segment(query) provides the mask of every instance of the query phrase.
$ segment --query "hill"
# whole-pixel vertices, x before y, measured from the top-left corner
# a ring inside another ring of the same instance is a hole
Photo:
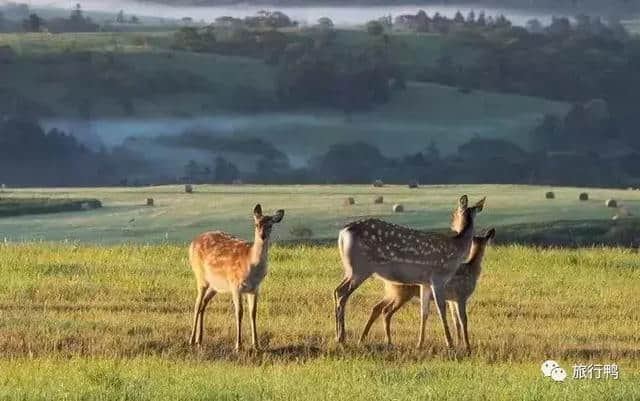
[[[297,165],[322,152],[335,142],[364,140],[373,143],[390,156],[397,156],[424,149],[433,139],[444,153],[456,152],[458,146],[473,137],[507,138],[525,148],[529,145],[526,136],[546,113],[563,115],[569,108],[568,104],[530,97],[477,91],[471,92],[457,88],[425,83],[409,82],[405,90],[395,92],[390,102],[366,112],[355,112],[348,115],[336,111],[317,109],[283,109],[275,103],[274,67],[254,58],[185,52],[172,50],[169,32],[152,33],[97,33],[48,35],[44,34],[0,34],[0,45],[8,45],[16,51],[17,58],[3,67],[7,78],[0,86],[0,111],[10,112],[17,105],[37,110],[47,127],[65,128],[90,143],[96,135],[107,145],[115,145],[130,136],[174,135],[191,128],[205,128],[213,135],[261,138],[282,148]],[[392,36],[405,56],[400,61],[419,69],[435,62],[441,39],[434,35],[399,34]],[[338,41],[354,45],[366,39],[366,33],[358,31],[338,31]]]

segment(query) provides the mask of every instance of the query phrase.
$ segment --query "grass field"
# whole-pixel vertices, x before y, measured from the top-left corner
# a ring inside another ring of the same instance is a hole
[[[8,217],[26,215],[55,213],[77,211],[83,211],[101,207],[100,202],[94,199],[46,198],[20,198],[4,199],[0,196],[0,217]]]
[[[499,226],[523,223],[541,223],[559,220],[610,220],[618,211],[604,206],[605,199],[614,198],[633,215],[640,216],[640,191],[605,189],[553,188],[557,199],[545,200],[546,187],[507,185],[472,185],[424,186],[417,189],[389,185],[379,189],[364,185],[310,186],[264,186],[256,185],[221,186],[197,185],[193,194],[185,194],[183,186],[166,186],[133,188],[19,189],[3,195],[4,197],[93,198],[102,201],[102,208],[88,212],[24,216],[0,220],[0,238],[9,241],[75,241],[104,244],[133,243],[186,243],[200,232],[215,229],[224,230],[246,238],[252,235],[251,211],[256,203],[261,203],[266,210],[286,209],[285,220],[273,231],[279,241],[296,239],[289,231],[295,227],[306,227],[312,230],[314,239],[335,239],[338,231],[345,223],[361,217],[376,216],[400,224],[423,229],[448,228],[450,213],[461,194],[469,194],[472,201],[487,195],[487,207],[478,220],[481,227]],[[403,203],[407,212],[399,214],[391,212],[394,203]],[[578,202],[578,194],[585,191],[590,194],[589,202]],[[342,206],[346,197],[355,197],[356,204],[349,207]],[[382,194],[385,204],[373,205],[373,198]],[[146,198],[154,198],[155,207],[146,206]]]
[[[447,352],[434,310],[429,318],[427,347],[415,350],[418,308],[414,300],[396,315],[393,328],[396,347],[385,347],[381,325],[375,325],[367,344],[357,346],[355,340],[380,292],[380,283],[371,279],[351,299],[347,312],[348,344],[342,348],[333,341],[332,291],[343,275],[335,247],[273,247],[270,257],[270,273],[262,287],[258,318],[261,351],[246,350],[234,355],[232,307],[228,295],[219,295],[209,305],[203,348],[194,350],[187,345],[195,290],[183,245],[103,247],[43,244],[21,245],[0,245],[2,280],[0,284],[0,398],[8,400],[90,400],[123,399],[150,400],[323,399],[456,400],[640,400],[640,315],[638,311],[640,275],[636,250],[612,249],[548,250],[520,247],[493,247],[488,251],[482,280],[470,304],[470,325],[473,353],[469,358],[461,352]],[[573,364],[618,364],[621,373],[618,380],[572,380]],[[551,357],[567,370],[570,377],[562,384],[541,377],[540,364]]]

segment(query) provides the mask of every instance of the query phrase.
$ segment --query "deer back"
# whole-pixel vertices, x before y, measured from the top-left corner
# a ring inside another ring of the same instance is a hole
[[[368,219],[351,223],[346,227],[358,241],[363,248],[369,260],[377,264],[390,263],[402,263],[426,265],[436,267],[448,262],[458,261],[465,257],[468,252],[471,238],[467,241],[459,241],[459,235],[453,236],[444,234],[425,232],[411,229],[376,219]]]

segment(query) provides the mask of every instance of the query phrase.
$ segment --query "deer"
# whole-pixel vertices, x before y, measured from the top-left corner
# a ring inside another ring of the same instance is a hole
[[[273,215],[263,215],[261,204],[257,204],[253,210],[254,228],[254,242],[250,243],[220,231],[206,232],[196,237],[191,243],[189,249],[189,261],[196,280],[197,294],[195,302],[190,344],[201,345],[203,337],[204,313],[208,304],[217,293],[231,293],[235,311],[236,331],[235,349],[237,353],[242,347],[242,333],[241,326],[243,315],[242,295],[246,296],[251,320],[252,347],[258,349],[258,338],[256,324],[257,304],[259,288],[268,271],[268,253],[273,225],[281,222],[284,216],[284,210],[280,209]]]
[[[446,318],[445,289],[446,284],[454,275],[461,263],[467,259],[472,244],[475,216],[483,209],[486,198],[482,199],[473,206],[469,207],[467,195],[462,195],[453,213],[451,226],[453,234],[436,233],[416,230],[372,218],[349,223],[339,232],[338,247],[344,270],[344,278],[334,291],[334,305],[336,328],[336,339],[338,343],[343,344],[346,336],[345,319],[345,310],[348,299],[355,290],[372,275],[393,283],[418,285],[420,289],[421,318],[418,348],[424,344],[425,326],[431,298],[435,301],[444,332],[448,348],[452,348],[452,342]]]
[[[449,305],[452,319],[455,328],[458,345],[464,340],[467,352],[471,352],[468,333],[467,302],[474,292],[482,271],[482,264],[485,251],[488,244],[495,236],[495,229],[492,228],[482,236],[474,236],[468,261],[461,264],[455,274],[446,285],[444,297]],[[360,342],[364,342],[373,323],[382,313],[387,345],[392,345],[390,330],[391,317],[407,302],[419,294],[421,288],[416,285],[407,285],[399,284],[384,280],[384,298],[374,306],[360,338]]]

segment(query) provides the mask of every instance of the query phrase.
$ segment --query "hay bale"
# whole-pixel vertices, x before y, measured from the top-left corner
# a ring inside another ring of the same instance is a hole
[[[618,206],[617,201],[614,199],[609,199],[605,201],[605,206],[609,208],[617,208]]]
[[[185,184],[184,191],[185,189],[185,193],[193,193],[193,188],[192,184]]]
[[[545,197],[547,199],[555,199],[555,195],[554,192],[548,191],[550,192],[546,192]]]
[[[381,204],[385,201],[384,200],[383,196],[378,196],[374,198],[374,204]]]
[[[582,201],[588,201],[589,199],[589,194],[584,192],[579,195],[579,200]]]
[[[613,216],[612,219],[613,221],[614,219],[614,221],[619,219],[621,217],[617,214]]]
[[[373,184],[374,187],[379,188],[384,186],[384,184],[382,180],[378,179],[376,179]]]
[[[146,201],[146,205],[149,206],[154,206],[154,199],[152,198],[147,198]]]
[[[418,188],[419,185],[417,181],[413,180],[408,183],[408,187],[412,189]]]
[[[243,185],[243,181],[239,179],[235,179],[232,181],[232,185]]]
[[[344,206],[350,206],[355,204],[355,199],[353,197],[349,197],[345,199],[343,203]]]
[[[394,204],[392,209],[394,213],[400,213],[404,212],[404,206],[401,204]]]

